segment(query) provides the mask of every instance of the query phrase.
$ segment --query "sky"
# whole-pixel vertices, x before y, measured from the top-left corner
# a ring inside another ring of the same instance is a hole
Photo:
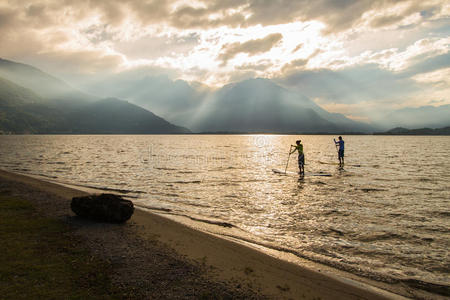
[[[211,88],[219,88],[227,84],[251,78],[268,78],[281,85],[305,95],[329,111],[342,113],[356,120],[364,120],[374,111],[380,113],[397,108],[450,104],[450,2],[443,0],[380,0],[192,0],[89,0],[0,0],[0,57],[29,64],[74,83],[135,69],[143,69],[152,74],[165,74],[171,78],[200,83]]]

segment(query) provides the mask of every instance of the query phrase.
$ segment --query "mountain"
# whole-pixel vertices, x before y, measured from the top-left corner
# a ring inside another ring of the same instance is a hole
[[[146,110],[133,104],[117,99],[105,99],[68,109],[53,105],[39,103],[39,97],[29,90],[0,78],[0,132],[23,133],[54,134],[68,133],[73,134],[151,134],[190,133],[188,129],[174,125]]]
[[[98,99],[98,98],[84,93],[75,89],[63,81],[40,70],[32,66],[3,59],[0,58],[0,77],[11,81],[21,86],[31,90],[47,101],[55,100],[59,101],[76,102],[80,102],[84,103]]]
[[[188,129],[182,127],[176,126],[157,116],[151,112],[128,102],[114,98],[100,100],[86,106],[79,110],[68,115],[66,123],[68,124],[66,128],[73,133],[113,134],[160,134],[183,133],[190,133]]]
[[[381,119],[377,121],[381,128],[387,129],[394,127],[419,128],[436,128],[448,126],[450,125],[450,105],[442,105],[440,106],[425,106],[414,108],[405,108],[391,112]]]
[[[353,121],[340,114],[329,113],[304,96],[286,89],[267,79],[252,79],[227,85],[216,91],[180,80],[173,81],[166,76],[158,75],[150,75],[152,70],[139,70],[121,73],[104,79],[89,86],[89,91],[104,96],[112,96],[122,98],[151,110],[173,123],[178,124],[183,124],[196,132],[276,132],[280,133],[297,132],[371,132],[375,129],[367,124]]]
[[[0,106],[11,106],[27,104],[39,102],[40,103],[46,102],[41,97],[31,90],[27,89],[16,84],[9,80],[0,77]]]
[[[54,124],[60,123],[63,119],[64,112],[46,105],[47,101],[32,91],[0,77],[0,132],[25,133],[29,133],[46,132],[50,130]]]
[[[392,129],[385,132],[378,132],[373,134],[378,135],[450,135],[450,126],[446,126],[448,127],[438,128],[434,128],[436,129],[430,128],[429,128],[407,129],[402,127],[397,127]]]
[[[99,133],[110,134],[150,134],[173,133],[189,133],[188,129],[174,125],[157,116],[151,112],[133,104],[117,99],[111,99],[95,100],[73,90],[61,81],[33,67],[2,60],[3,67],[7,64],[9,75],[8,79],[0,77],[0,132],[13,133],[37,133],[44,134],[67,133],[95,134]],[[33,77],[38,82],[47,85],[42,89],[37,88],[32,84],[27,84],[27,80]],[[44,96],[54,95],[54,91],[75,91],[72,93],[60,94],[60,98],[48,98]],[[25,75],[23,80],[19,75],[29,69],[32,74]],[[22,86],[10,78],[26,83],[27,87]],[[41,92],[40,94],[28,86],[32,86]],[[62,85],[60,89],[56,88],[58,83]],[[43,93],[42,90],[51,91],[51,93]],[[55,87],[50,90],[49,86]]]
[[[306,97],[288,90],[267,79],[250,79],[234,84],[230,84],[217,91],[210,99],[206,100],[195,116],[188,125],[195,131],[202,131],[217,132],[221,131],[230,132],[257,132],[286,133],[301,132],[308,133],[331,132],[355,132],[362,131],[367,132],[373,129],[368,125],[353,121],[340,114],[332,114],[323,109]]]
[[[183,124],[197,132],[317,132],[325,131],[364,132],[370,132],[374,129],[366,124],[353,121],[340,114],[329,113],[304,96],[290,91],[279,86],[267,79],[252,79],[227,85],[216,91],[199,88],[182,80],[172,81],[166,76],[151,76],[143,72],[124,72],[90,86],[90,92],[105,93],[125,99],[156,112],[168,120],[177,124]]]
[[[7,80],[21,86],[15,90],[22,88],[22,94],[28,93],[25,99],[34,98],[34,107],[30,104],[22,105],[19,110],[14,112],[9,107],[9,113],[16,121],[29,116],[34,122],[29,124],[30,132],[105,133],[160,133],[187,132],[186,128],[160,123],[162,119],[151,113],[145,113],[134,104],[150,109],[170,122],[187,126],[197,132],[222,132],[313,133],[328,132],[332,133],[373,132],[374,128],[367,124],[351,120],[341,114],[329,113],[305,96],[282,87],[267,79],[251,79],[227,85],[216,91],[203,87],[193,85],[181,80],[174,81],[165,76],[159,75],[151,76],[146,69],[121,73],[89,85],[89,92],[99,94],[102,98],[107,97],[122,98],[130,102],[126,104],[117,99],[109,99],[110,109],[104,100],[97,100],[73,89],[62,81],[33,67],[0,59],[0,74],[7,74]],[[8,128],[18,127],[17,122],[9,122]],[[111,122],[110,115],[121,122]]]
[[[206,94],[201,87],[195,88],[190,84],[182,80],[171,80],[168,76],[162,75],[150,75],[143,70],[137,70],[116,74],[85,86],[88,91],[96,95],[100,95],[103,97],[115,97],[129,101],[162,116],[169,121],[176,124],[188,124],[190,119],[202,104]]]

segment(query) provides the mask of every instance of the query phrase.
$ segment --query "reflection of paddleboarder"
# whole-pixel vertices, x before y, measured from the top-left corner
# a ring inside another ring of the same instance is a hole
[[[301,144],[301,140],[297,140],[296,143],[296,145],[292,145],[290,146],[295,148],[289,153],[292,154],[296,151],[298,151],[298,160],[299,172],[300,174],[304,174],[304,166],[305,160],[303,150],[303,145]]]
[[[342,136],[339,136],[337,142],[334,138],[334,141],[336,146],[339,146],[338,151],[338,153],[339,165],[342,166],[344,165],[344,139],[343,141]]]

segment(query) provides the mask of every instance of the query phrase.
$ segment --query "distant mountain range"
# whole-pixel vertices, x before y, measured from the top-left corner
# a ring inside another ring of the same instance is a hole
[[[290,133],[346,132],[355,131],[369,132],[374,129],[369,125],[351,120],[340,114],[332,114],[321,108],[308,98],[287,90],[267,79],[251,79],[227,85],[213,94],[200,108],[190,124],[194,131],[222,131],[245,132]]]
[[[30,66],[0,59],[0,132],[7,133],[26,133],[55,134],[65,133],[72,134],[151,134],[174,133],[190,133],[188,129],[174,125],[157,116],[151,112],[133,104],[115,98],[101,99],[78,91],[62,81]]]
[[[199,133],[339,133],[370,133],[388,129],[396,126],[410,128],[426,127],[435,128],[449,125],[450,105],[407,108],[393,112],[371,124],[356,121],[336,113],[329,113],[307,97],[266,79],[250,79],[227,85],[217,90],[212,90],[199,84],[190,84],[182,80],[174,81],[163,75],[149,75],[148,70],[134,70],[113,75],[85,86],[87,93],[79,91],[63,81],[36,68],[28,65],[0,59],[0,131],[15,133],[52,133],[115,134],[187,133],[191,131]]]
[[[238,82],[213,90],[198,83],[188,83],[182,80],[171,80],[167,75],[158,75],[151,69],[142,68],[113,75],[92,82],[84,88],[95,95],[112,96],[124,99],[150,110],[176,124],[182,124],[197,132],[284,132],[309,132],[313,133],[324,132],[334,133],[351,132],[371,133],[397,127],[413,128],[428,127],[433,128],[449,126],[449,105],[429,106],[414,108],[405,108],[387,113],[374,112],[370,117],[370,123],[358,122],[342,115],[329,113],[312,101],[306,95],[332,96],[332,89],[349,88],[342,82],[335,82],[330,87],[325,84],[330,78],[324,74],[324,81],[320,83],[314,81],[315,76],[308,78],[301,77],[296,79],[302,82],[302,88],[294,90],[286,88],[285,82],[265,79],[251,79]],[[324,94],[320,94],[322,89],[328,90]],[[372,87],[370,92],[375,92]],[[227,107],[231,103],[233,107]]]
[[[306,97],[288,90],[267,79],[251,79],[227,85],[216,91],[205,89],[201,85],[193,86],[182,80],[171,81],[167,76],[148,76],[139,71],[124,73],[112,76],[87,87],[90,92],[104,96],[116,96],[127,100],[157,113],[172,122],[186,126],[195,132],[219,132],[248,133],[255,132],[280,133],[357,132],[374,132],[374,127],[368,124],[354,121],[341,114],[332,114],[323,109]]]
[[[415,108],[405,108],[393,111],[377,121],[383,129],[393,128],[394,127],[417,128],[436,128],[450,126],[450,105],[443,105],[439,106],[423,106]]]
[[[167,76],[161,75],[156,75],[152,76],[142,71],[131,71],[121,73],[107,77],[100,81],[93,82],[83,87],[88,91],[93,94],[103,97],[116,97],[121,99],[125,99],[133,103],[151,111],[171,122],[189,127],[192,119],[203,104],[209,93],[193,87],[185,81],[180,80],[172,81]]]
[[[399,127],[394,128],[385,132],[378,132],[373,134],[378,135],[450,135],[450,126],[442,128],[426,128],[410,129]]]
[[[78,91],[63,81],[40,70],[32,66],[3,59],[0,58],[0,77],[15,83],[20,86],[27,88],[43,98],[50,100],[64,100],[79,101],[94,100],[99,98]]]

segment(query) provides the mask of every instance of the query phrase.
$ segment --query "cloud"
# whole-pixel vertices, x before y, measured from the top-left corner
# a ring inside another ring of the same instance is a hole
[[[235,66],[235,69],[238,70],[251,70],[260,72],[266,70],[272,66],[272,63],[268,60],[259,60],[258,62],[254,63],[243,63],[245,64]]]
[[[394,24],[394,23],[398,23],[399,21],[403,20],[404,16],[394,15],[390,15],[392,16],[384,16],[378,17],[372,20],[370,24],[373,27],[382,27]]]
[[[293,51],[292,49],[292,53],[294,53],[298,51],[299,50],[305,46],[303,45],[305,44],[301,43],[297,45]]]
[[[412,77],[412,79],[417,81],[420,82],[424,82],[433,84],[436,88],[440,88],[448,90],[450,90],[450,67],[443,67],[439,69],[438,70],[424,73],[420,73]],[[450,95],[450,93],[447,93],[447,95]],[[450,97],[448,100],[450,101]]]
[[[14,21],[16,17],[17,13],[16,11],[7,8],[1,7],[0,8],[0,30],[9,27],[15,23]]]
[[[296,1],[282,0],[278,1],[264,0],[251,0],[249,10],[253,13],[249,20],[249,23],[258,23],[266,25],[277,23],[289,22],[296,20],[318,20],[328,25],[328,31],[339,31],[345,29],[350,28],[353,23],[361,17],[364,12],[372,7],[374,1],[368,0],[346,0],[342,1],[324,0],[311,1],[305,0]]]
[[[423,49],[415,49],[418,51],[409,53],[413,49],[408,49],[404,52],[389,54],[389,58],[404,55],[408,55],[408,63],[400,70],[396,70],[385,68],[380,64],[370,63],[366,64],[352,65],[334,70],[326,69],[317,69],[313,70],[303,69],[285,70],[285,75],[273,79],[278,83],[295,90],[315,100],[325,108],[350,114],[355,116],[366,117],[372,114],[380,114],[390,110],[408,106],[419,106],[437,98],[442,103],[450,103],[449,95],[450,91],[447,78],[450,70],[450,52],[434,51],[422,52]],[[433,44],[433,40],[428,43],[422,42],[423,46]]]
[[[130,7],[129,9],[136,13],[140,20],[143,24],[153,24],[158,23],[165,20],[169,16],[170,6],[176,1],[164,0],[150,0],[146,1],[136,0],[129,0],[128,2]],[[112,1],[106,1],[108,6]]]
[[[282,34],[278,33],[274,33],[266,36],[266,37],[259,39],[250,40],[243,43],[238,42],[227,44],[222,47],[223,52],[217,57],[225,64],[231,59],[240,53],[246,53],[250,55],[254,55],[260,53],[266,52],[270,50],[283,38]]]
[[[438,71],[444,69],[450,68],[450,51],[447,53],[431,57],[427,59],[420,61],[412,65],[400,74],[406,77],[411,77],[419,74]]]
[[[281,72],[285,75],[286,75],[299,70],[305,67],[307,64],[309,60],[307,59],[297,59],[299,60],[294,60],[289,63],[286,64],[282,67]]]
[[[212,0],[205,0],[201,1],[196,1],[202,5],[195,7],[191,5],[183,5],[175,9],[170,15],[168,23],[176,28],[199,28],[203,29],[212,28],[223,26],[234,27],[246,27],[246,18],[244,12],[244,8],[248,6],[247,1],[237,0],[220,1]]]
[[[157,59],[158,57],[169,56],[176,56],[182,54],[186,54],[199,44],[200,36],[196,33],[188,33],[186,34],[178,34],[155,36],[151,34],[143,36],[137,40],[131,41],[119,41],[114,44],[114,49],[123,54],[129,59]]]
[[[49,69],[56,70],[58,69],[63,70],[70,70],[70,72],[81,74],[97,74],[110,72],[114,72],[115,69],[123,63],[123,57],[119,55],[113,54],[108,55],[100,51],[92,50],[87,50],[81,51],[63,51],[43,53],[43,54],[39,56],[39,60],[47,65]]]
[[[40,0],[0,1],[0,57],[33,64],[59,76],[62,72],[101,73],[142,65],[163,68],[187,80],[199,80],[218,87],[228,81],[254,76],[270,78],[282,72],[285,78],[313,68],[339,73],[339,68],[348,70],[353,66],[374,65],[383,70],[403,72],[413,65],[424,70],[432,65],[419,65],[425,58],[444,54],[443,46],[434,41],[440,37],[448,35],[448,24],[449,5],[440,0],[339,0],[296,1],[288,0],[200,0],[190,1],[168,0],[124,0],[120,1],[98,0]],[[402,73],[405,78],[416,73]],[[432,51],[437,48],[441,49],[436,54]]]
[[[216,1],[204,0],[202,1],[196,1],[196,5],[184,5],[179,7],[170,13],[168,20],[170,25],[178,28],[211,28],[223,26],[236,27],[245,27],[254,26],[259,24],[265,26],[279,24],[284,24],[296,21],[304,21],[317,20],[327,25],[327,32],[338,32],[351,28],[351,26],[361,20],[364,14],[372,9],[393,5],[397,1],[349,0],[319,0],[315,1],[303,0],[292,1],[290,0],[280,0],[276,1],[268,0]]]
[[[20,14],[13,10],[0,8],[0,56],[7,58],[23,59],[35,53],[42,51],[46,46],[45,41],[53,35],[49,34],[43,37],[38,36],[33,26],[27,27],[22,24],[20,20]]]
[[[222,26],[237,27],[243,27],[254,26],[259,24],[265,26],[279,24],[284,24],[296,21],[301,21],[318,20],[328,25],[329,31],[338,31],[350,28],[365,12],[380,3],[384,3],[387,1],[357,0],[345,0],[341,1],[329,0],[319,0],[315,1],[303,0],[292,1],[290,0],[280,0],[276,1],[268,0],[216,1],[205,0],[201,1],[196,1],[196,5],[183,5],[174,10],[170,15],[168,20],[171,26],[178,28],[210,28]]]
[[[94,17],[101,23],[115,27],[122,26],[128,23],[138,23],[142,26],[166,25],[179,29],[202,29],[226,26],[234,28],[253,26],[258,24],[265,25],[285,24],[296,21],[306,21],[317,20],[327,25],[327,32],[337,32],[348,29],[367,17],[374,18],[371,22],[375,27],[385,24],[391,24],[401,20],[401,15],[405,16],[417,13],[424,19],[439,17],[444,9],[443,1],[425,1],[411,0],[398,2],[393,0],[319,0],[315,1],[303,0],[294,1],[290,0],[230,0],[226,1],[208,0],[199,0],[191,4],[174,0],[150,0],[146,1],[136,0],[113,1],[103,0],[90,1],[86,0],[68,0],[64,1],[54,0],[43,0],[38,3],[31,1],[7,2],[13,10],[20,11],[22,16],[34,19],[37,26],[45,26],[50,22],[62,23],[61,15],[70,22],[84,21]],[[395,14],[388,11],[400,3],[403,9]]]
[[[216,19],[215,21],[208,19],[209,14],[207,9],[203,8],[196,8],[189,6],[185,6],[178,9],[172,14],[171,19],[171,25],[177,28],[205,28],[210,27],[214,25],[215,22],[217,25],[225,23],[225,21],[220,22]]]
[[[384,101],[388,99],[394,100],[408,96],[420,90],[421,85],[411,79],[383,69],[376,65],[366,65],[354,66],[334,71],[325,69],[311,70],[303,70],[292,74],[282,78],[278,78],[276,81],[285,86],[292,88],[305,95],[313,99],[320,99],[321,103],[331,103],[354,104],[375,101],[373,102]]]

